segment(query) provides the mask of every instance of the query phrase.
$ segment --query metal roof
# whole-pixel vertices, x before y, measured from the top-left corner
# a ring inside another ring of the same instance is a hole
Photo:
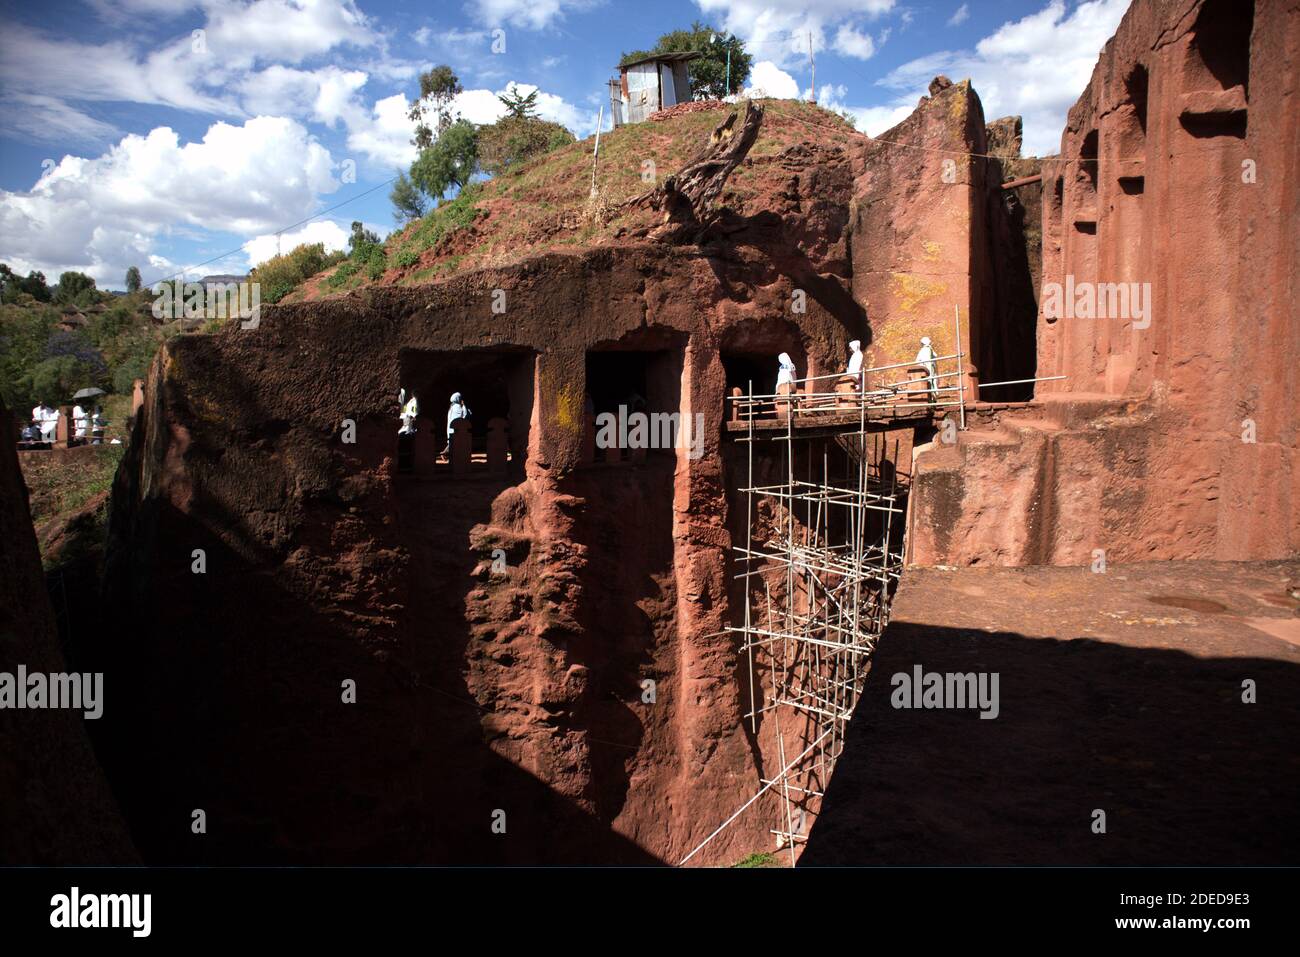
[[[618,68],[624,70],[637,65],[650,62],[685,62],[699,58],[703,55],[697,51],[690,51],[686,52],[677,52],[652,54],[620,64]]]

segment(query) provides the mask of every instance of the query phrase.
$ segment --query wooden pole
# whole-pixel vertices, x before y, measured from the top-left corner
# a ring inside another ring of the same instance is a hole
[[[815,56],[813,48],[813,40],[811,30],[809,33],[809,48],[811,68],[811,102],[815,104],[817,101],[817,95],[815,79]]]
[[[590,194],[593,198],[597,196],[598,192],[596,183],[600,135],[603,124],[603,105],[602,103],[598,117],[598,123],[593,154],[593,165]]]

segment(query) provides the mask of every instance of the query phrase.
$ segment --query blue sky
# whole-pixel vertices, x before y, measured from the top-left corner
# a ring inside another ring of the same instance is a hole
[[[175,273],[242,272],[276,250],[276,231],[314,217],[281,237],[285,249],[304,239],[340,246],[354,218],[384,233],[394,227],[385,182],[414,158],[405,107],[422,69],[449,62],[467,89],[456,105],[466,119],[489,123],[502,111],[495,95],[512,83],[538,88],[541,113],[584,137],[594,132],[606,85],[622,52],[651,46],[659,34],[699,19],[743,37],[757,63],[750,90],[777,97],[809,94],[809,35],[815,50],[819,102],[850,114],[863,132],[878,134],[909,113],[935,73],[973,80],[990,119],[1015,112],[1024,116],[1027,152],[1054,152],[1068,108],[1085,86],[1101,46],[1114,31],[1129,0],[664,0],[654,3],[602,0],[55,0],[40,4],[0,2],[0,259],[21,272],[39,268],[53,281],[65,268],[88,272],[105,288],[120,288],[128,265],[139,265],[146,282]]]

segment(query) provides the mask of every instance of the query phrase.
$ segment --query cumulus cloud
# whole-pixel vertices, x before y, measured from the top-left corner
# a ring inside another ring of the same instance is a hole
[[[295,231],[285,232],[278,236],[273,233],[259,235],[243,244],[242,248],[248,259],[247,268],[253,268],[277,255],[277,249],[281,252],[287,252],[302,244],[323,243],[327,252],[347,250],[351,231],[332,219],[313,220]]]
[[[278,64],[243,78],[238,85],[244,109],[252,114],[286,114],[305,117],[328,126],[335,126],[341,121],[360,122],[357,114],[363,110],[355,97],[368,81],[367,73],[356,70],[345,71],[333,65],[314,71],[304,71]]]
[[[900,92],[892,106],[897,109],[913,103],[925,92],[930,78],[941,72],[955,79],[970,77],[990,119],[1014,113],[1023,116],[1025,151],[1041,155],[1057,150],[1068,110],[1086,86],[1101,49],[1115,31],[1130,0],[1087,0],[1068,12],[1064,0],[1052,0],[1042,10],[1004,25],[978,42],[974,50],[943,52],[918,58],[895,69],[882,81],[885,86]]]
[[[562,19],[567,10],[586,10],[599,5],[600,0],[471,0],[466,5],[466,10],[493,27],[507,24],[525,29],[541,30]]]
[[[799,83],[789,74],[782,70],[773,62],[765,60],[754,63],[749,80],[749,85],[746,89],[744,95],[754,97],[765,96],[782,99],[794,99],[799,97]]]
[[[385,168],[406,168],[413,162],[417,154],[415,147],[411,143],[413,125],[408,117],[408,102],[405,96],[399,93],[377,101],[364,119],[355,119],[349,128],[347,143],[348,149],[360,153]]]
[[[378,37],[371,29],[366,18],[351,0],[204,0],[208,18],[204,28],[207,50],[218,58],[225,69],[245,67],[260,59],[270,62],[297,63],[344,46],[368,47],[379,43]]]
[[[281,112],[270,97],[279,88],[293,105],[312,75],[280,68],[344,48],[379,49],[384,41],[350,0],[202,0],[203,26],[181,32],[163,45],[148,46],[138,39],[91,43],[56,36],[10,21],[0,33],[0,85],[7,100],[26,105],[31,112],[24,118],[5,117],[6,127],[32,138],[50,138],[38,128],[44,123],[86,136],[106,137],[113,130],[92,117],[82,104],[111,101],[166,106],[196,112],[241,118],[263,110],[242,110],[238,93],[250,96],[268,112]],[[104,1],[99,11],[113,16],[155,15],[155,0]],[[358,74],[332,67],[317,72],[316,83],[334,80],[343,85]],[[397,63],[395,72],[409,72],[411,68]],[[381,56],[378,65],[387,69],[389,61]],[[254,72],[266,66],[265,77]]]
[[[872,37],[868,34],[861,32],[846,24],[838,29],[835,35],[833,46],[836,52],[859,59],[866,60],[872,57],[875,52],[875,45]]]
[[[505,116],[507,111],[499,96],[508,92],[526,96],[535,91],[539,94],[536,103],[538,116],[564,126],[577,136],[584,137],[595,131],[596,115],[588,111],[580,109],[557,95],[541,91],[537,85],[512,81],[499,90],[477,89],[464,91],[455,98],[452,105],[462,118],[477,124],[491,124]]]
[[[784,68],[805,61],[808,55],[808,37],[811,32],[815,49],[826,49],[828,32],[833,33],[836,51],[865,60],[874,50],[874,44],[867,34],[851,24],[879,18],[896,8],[896,0],[695,0],[701,11],[722,28],[745,39],[754,51]],[[841,31],[835,27],[848,27],[843,36],[843,51],[838,46]]]
[[[338,189],[331,154],[297,122],[281,117],[256,117],[237,127],[223,122],[212,125],[201,141],[182,144],[176,132],[162,126],[145,135],[128,135],[106,153],[94,159],[66,156],[26,192],[0,191],[0,259],[23,271],[38,269],[52,276],[68,268],[86,272],[101,282],[118,284],[127,266],[150,260],[161,238],[215,231],[254,235],[312,214],[319,196]]]

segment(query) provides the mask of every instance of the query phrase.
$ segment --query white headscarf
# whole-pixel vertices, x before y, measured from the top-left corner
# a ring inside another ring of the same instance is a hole
[[[935,361],[936,355],[931,345],[931,341],[929,337],[923,337],[921,340],[921,347],[918,352],[914,361],[925,366],[930,377],[936,376],[936,365]]]
[[[778,358],[779,368],[777,382],[778,386],[784,383],[794,384],[795,378],[796,368],[793,361],[788,353],[782,352]]]
[[[851,340],[849,346],[851,351],[846,375],[856,375],[861,373],[863,362],[863,356],[861,350],[861,342],[858,340]]]
[[[470,411],[464,403],[460,392],[452,393],[447,419],[447,427],[449,434],[452,429],[452,425],[457,419],[470,417]]]

